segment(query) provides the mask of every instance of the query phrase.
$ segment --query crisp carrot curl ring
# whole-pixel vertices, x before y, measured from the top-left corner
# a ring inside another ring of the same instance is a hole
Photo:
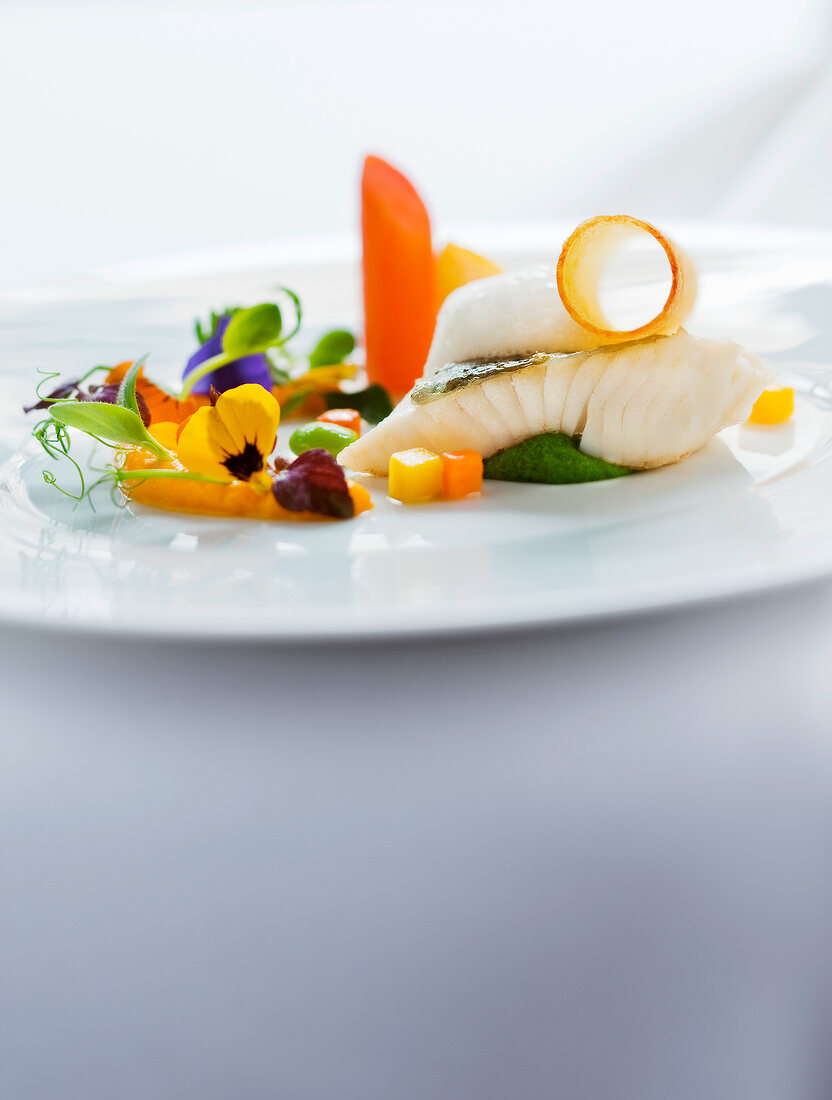
[[[655,227],[647,223],[625,215],[595,217],[581,224],[565,242],[557,264],[557,284],[562,303],[574,321],[597,336],[603,344],[642,338],[658,334],[672,334],[681,327],[693,308],[697,291],[696,273],[690,258]],[[661,312],[641,326],[630,330],[614,329],[604,314],[598,298],[598,286],[603,269],[610,255],[627,239],[644,233],[649,234],[660,244],[668,259],[672,278],[670,291]]]

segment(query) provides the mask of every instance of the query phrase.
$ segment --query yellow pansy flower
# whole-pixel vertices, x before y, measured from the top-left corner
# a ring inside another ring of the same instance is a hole
[[[198,409],[183,425],[177,443],[178,460],[190,471],[228,480],[247,481],[255,488],[265,491],[271,487],[271,479],[265,469],[267,460],[275,446],[277,429],[280,419],[280,406],[272,394],[259,384],[248,383],[226,391],[217,398],[215,405]]]

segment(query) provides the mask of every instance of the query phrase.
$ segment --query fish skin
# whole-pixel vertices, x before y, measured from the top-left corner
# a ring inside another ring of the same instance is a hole
[[[339,462],[352,471],[386,476],[390,454],[420,445],[437,453],[470,447],[486,457],[543,431],[581,435],[581,450],[614,464],[643,469],[670,464],[705,445],[720,429],[747,419],[754,402],[770,380],[758,358],[731,342],[692,338],[684,329],[674,335],[590,353],[544,360],[518,370],[491,375],[422,404],[413,404],[408,394],[389,417],[339,453]]]

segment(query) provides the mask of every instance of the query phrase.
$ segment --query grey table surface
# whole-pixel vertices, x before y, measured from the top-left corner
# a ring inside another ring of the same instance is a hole
[[[486,636],[465,641],[289,648],[120,643],[5,629],[0,636],[3,735],[0,741],[0,1056],[4,1095],[20,1100],[84,1098],[314,1098],[322,1100],[584,1097],[792,1100],[829,1094],[828,1039],[832,993],[830,828],[832,824],[832,585],[816,584],[769,596],[567,630]]]

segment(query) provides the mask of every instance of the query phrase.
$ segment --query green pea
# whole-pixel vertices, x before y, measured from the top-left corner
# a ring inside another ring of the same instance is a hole
[[[340,451],[359,438],[357,433],[343,426],[322,422],[312,422],[294,431],[289,441],[289,446],[295,456],[312,449],[321,448],[327,450],[333,457],[337,457]]]

